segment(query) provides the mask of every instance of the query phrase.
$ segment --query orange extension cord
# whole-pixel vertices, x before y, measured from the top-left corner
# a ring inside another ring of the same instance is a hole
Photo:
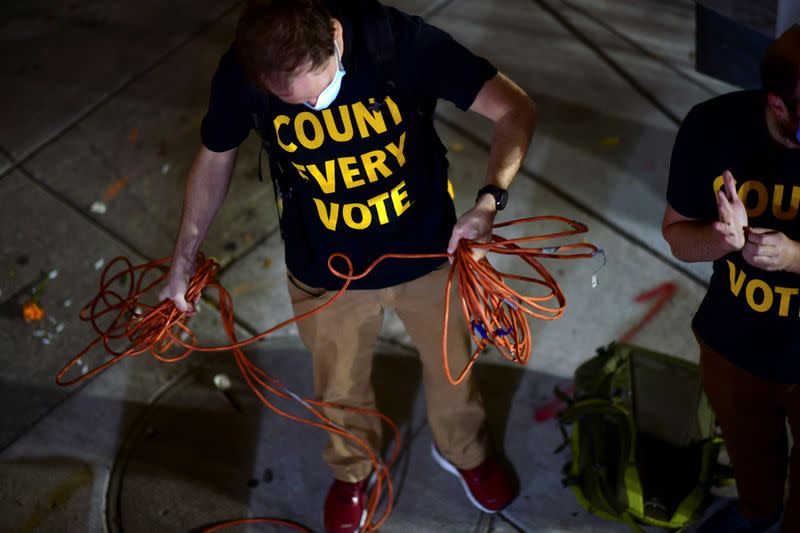
[[[519,244],[568,237],[588,232],[586,225],[558,216],[539,216],[493,225],[495,229],[526,223],[555,221],[567,224],[571,229],[537,236],[509,239],[494,235],[489,243],[461,240],[454,254],[387,254],[380,257],[361,273],[354,276],[352,261],[342,253],[332,254],[327,262],[330,271],[345,282],[340,290],[318,308],[285,321],[245,341],[236,341],[232,299],[217,279],[219,264],[200,255],[186,293],[186,301],[194,301],[204,289],[213,288],[218,291],[221,320],[232,344],[214,347],[196,346],[197,338],[185,324],[186,317],[169,299],[150,307],[139,300],[163,282],[170,257],[135,266],[126,257],[117,257],[108,264],[102,273],[99,292],[80,312],[81,319],[91,323],[98,336],[58,373],[55,381],[62,386],[70,386],[95,376],[120,360],[148,352],[159,361],[171,364],[187,357],[193,352],[232,351],[244,379],[263,404],[282,416],[350,439],[364,449],[372,461],[376,478],[368,500],[365,531],[375,531],[385,522],[392,510],[393,492],[390,470],[401,448],[399,431],[392,421],[380,412],[300,398],[249,360],[242,351],[243,347],[262,339],[279,329],[331,306],[344,292],[352,281],[366,276],[384,259],[451,258],[443,320],[442,354],[444,370],[450,382],[455,385],[463,381],[481,353],[489,345],[494,345],[505,358],[522,365],[526,364],[532,353],[531,332],[526,315],[544,320],[557,320],[566,308],[566,300],[560,286],[538,259],[575,259],[592,257],[604,253],[592,244],[582,243],[540,248],[524,248]],[[320,408],[339,409],[380,417],[392,427],[395,437],[394,454],[384,463],[365,441],[329,419]],[[465,320],[477,347],[457,378],[452,375],[446,351],[450,293],[454,276],[457,280]],[[476,261],[471,252],[478,249],[500,254],[517,256],[531,266],[540,278],[502,273],[493,268],[486,258]],[[90,350],[99,345],[111,356],[107,361],[75,378],[66,381],[65,376]],[[250,518],[217,524],[204,531],[211,532],[235,525],[265,523],[286,526],[305,532],[310,530],[294,522],[270,518]],[[297,401],[311,414],[310,418],[302,418],[280,409],[265,396],[267,391],[283,399]],[[531,283],[548,289],[540,296],[525,296],[507,286],[506,278]],[[332,264],[338,257],[346,263],[347,273],[340,272]],[[114,290],[115,284],[128,281],[127,295]],[[387,505],[382,514],[377,513],[385,489]],[[129,346],[118,351],[112,344],[120,341]],[[178,355],[166,355],[171,348],[182,348]],[[111,269],[120,264],[124,267],[110,276]],[[110,322],[104,328],[97,324],[99,320]],[[191,339],[191,343],[183,341],[181,337]]]

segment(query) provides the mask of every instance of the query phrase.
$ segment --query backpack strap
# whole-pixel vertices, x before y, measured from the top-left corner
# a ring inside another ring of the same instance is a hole
[[[259,154],[258,168],[259,174],[259,180],[263,182],[263,175],[261,158],[262,152],[266,152],[270,160],[272,170],[277,170],[277,172],[270,172],[276,194],[276,200],[280,198],[284,199],[291,198],[292,192],[292,188],[286,178],[288,165],[288,162],[282,154],[278,150],[274,148],[266,129],[266,125],[262,124],[259,111],[263,112],[264,117],[269,115],[269,96],[259,91],[254,87],[248,86],[251,102],[251,116],[254,128],[258,133],[262,140],[262,150]]]
[[[581,471],[580,450],[581,436],[580,420],[584,417],[594,415],[613,417],[620,420],[623,431],[623,440],[627,446],[625,453],[623,471],[623,482],[626,494],[627,504],[627,510],[623,512],[618,511],[612,506],[606,502],[605,514],[630,525],[635,523],[631,515],[636,516],[644,516],[644,504],[641,483],[636,462],[636,445],[637,435],[634,421],[629,412],[622,406],[601,398],[590,398],[576,402],[559,415],[560,421],[565,424],[576,424],[572,434],[572,459],[569,474],[572,479],[571,484],[580,502],[586,507],[588,502],[586,496],[577,492],[581,485],[574,482],[587,473]],[[602,490],[598,487],[596,496],[604,500]]]
[[[284,203],[292,198],[293,189],[287,175],[288,161],[280,151],[273,146],[265,124],[263,124],[261,118],[269,116],[269,96],[248,83],[248,92],[250,100],[253,127],[261,138],[262,143],[258,156],[258,176],[260,181],[264,182],[262,158],[265,152],[268,156],[270,164],[270,176],[273,188],[276,210],[281,238],[286,239],[282,216]]]
[[[678,506],[670,520],[672,524],[684,524],[689,523],[694,519],[700,518],[701,512],[708,499],[709,490],[715,482],[714,476],[716,468],[718,455],[724,444],[721,438],[711,438],[704,442],[702,449],[702,454],[700,476],[697,484]]]
[[[396,43],[389,12],[386,7],[376,0],[358,0],[358,11],[363,31],[363,41],[373,65],[379,74],[379,80],[383,98],[368,107],[369,111],[375,111],[385,104],[386,98],[392,95],[396,89],[396,84],[391,75],[396,57]]]
[[[364,40],[368,51],[376,66],[380,67],[391,63],[396,58],[396,51],[394,35],[389,13],[386,7],[376,0],[359,0],[362,21],[368,22],[363,25],[365,31]]]

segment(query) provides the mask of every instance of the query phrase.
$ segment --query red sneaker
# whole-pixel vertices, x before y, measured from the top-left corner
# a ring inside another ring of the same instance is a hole
[[[367,513],[367,489],[369,478],[354,483],[335,480],[331,485],[325,501],[324,510],[324,528],[329,533],[358,533],[364,525]]]
[[[474,468],[467,470],[461,470],[445,459],[439,452],[436,446],[432,445],[431,451],[434,459],[443,469],[459,478],[468,498],[475,507],[486,513],[494,513],[503,509],[516,497],[516,490],[511,477],[504,467],[490,456],[486,458],[483,462]]]

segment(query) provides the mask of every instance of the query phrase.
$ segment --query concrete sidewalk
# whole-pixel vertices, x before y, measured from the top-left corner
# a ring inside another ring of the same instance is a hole
[[[330,477],[319,456],[326,435],[282,419],[261,406],[241,378],[229,354],[199,355],[169,366],[143,356],[124,361],[85,384],[62,389],[53,383],[57,371],[93,337],[77,312],[96,292],[102,267],[120,254],[137,263],[170,255],[179,220],[185,175],[199,144],[199,125],[207,104],[209,83],[220,55],[229,46],[241,3],[190,1],[114,3],[79,0],[56,5],[38,0],[0,8],[1,95],[5,103],[0,120],[0,243],[0,382],[0,531],[197,531],[217,521],[246,516],[276,516],[321,530],[321,507]],[[534,323],[534,357],[526,368],[513,367],[491,353],[478,368],[496,445],[505,451],[520,477],[522,494],[507,511],[490,517],[471,508],[456,481],[433,463],[415,352],[397,317],[389,313],[381,333],[374,379],[381,409],[400,425],[405,444],[395,474],[397,507],[382,532],[622,532],[627,527],[593,518],[560,483],[565,456],[552,454],[562,439],[555,422],[534,423],[533,411],[551,399],[553,385],[567,383],[577,365],[637,322],[648,306],[632,302],[637,295],[666,281],[677,284],[678,294],[635,339],[638,344],[693,360],[697,353],[688,326],[710,272],[709,265],[684,265],[673,260],[659,233],[670,153],[678,122],[695,103],[733,88],[692,72],[694,4],[688,0],[623,3],[600,0],[397,0],[389,3],[424,16],[491,61],[530,93],[539,106],[540,122],[528,161],[512,187],[509,207],[498,220],[554,213],[588,224],[588,240],[602,247],[609,258],[594,289],[590,281],[601,260],[548,263],[566,293],[569,308],[561,321]],[[223,264],[221,282],[233,294],[239,338],[246,338],[291,316],[271,186],[256,179],[257,139],[253,135],[242,148],[230,194],[202,249]],[[449,153],[458,211],[468,209],[484,176],[491,130],[489,122],[442,104],[437,111],[438,128]],[[248,356],[299,394],[310,395],[310,361],[292,326],[249,348]],[[210,293],[191,326],[208,346],[227,342]],[[28,325],[21,319],[20,306],[49,275],[42,299],[46,320]],[[228,397],[214,387],[213,378],[224,372],[234,383]],[[524,271],[502,256],[491,261],[503,270]],[[537,233],[543,228],[513,228],[503,236]],[[103,361],[103,353],[84,358],[90,367]]]

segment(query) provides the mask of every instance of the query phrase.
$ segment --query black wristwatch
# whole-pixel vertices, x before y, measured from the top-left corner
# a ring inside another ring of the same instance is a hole
[[[508,191],[494,185],[486,185],[479,190],[476,197],[476,202],[485,194],[491,194],[495,200],[496,209],[499,211],[504,209],[507,203],[508,197]]]

